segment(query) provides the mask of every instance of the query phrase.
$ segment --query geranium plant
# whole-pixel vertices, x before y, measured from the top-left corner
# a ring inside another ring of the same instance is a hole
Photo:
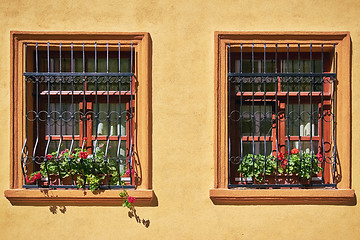
[[[296,147],[290,151],[290,154],[286,152],[285,154],[280,152],[277,157],[273,155],[266,156],[259,154],[255,155],[251,154],[247,154],[240,163],[238,168],[238,172],[240,172],[242,177],[254,177],[257,181],[262,182],[264,175],[268,176],[278,174],[285,174],[296,175],[304,179],[308,179],[312,176],[319,173],[322,169],[320,166],[323,160],[323,156],[319,153],[315,155],[310,153],[300,152]]]
[[[129,174],[130,170],[120,173],[119,164],[115,161],[105,161],[105,152],[101,149],[104,145],[100,145],[97,149],[94,154],[90,154],[81,148],[76,148],[73,150],[65,149],[59,153],[56,151],[49,154],[45,157],[43,162],[40,165],[40,170],[36,171],[29,175],[25,175],[25,179],[27,183],[35,183],[36,180],[47,179],[43,181],[51,181],[51,178],[56,178],[64,180],[69,178],[76,183],[78,188],[84,188],[88,185],[89,190],[93,191],[100,189],[100,186],[105,184],[112,185],[120,184],[121,186],[125,186],[127,184],[120,178],[125,174]],[[123,206],[131,208],[131,204],[135,202],[135,198],[129,196],[125,189],[119,194],[124,200]],[[134,174],[133,169],[130,174]]]

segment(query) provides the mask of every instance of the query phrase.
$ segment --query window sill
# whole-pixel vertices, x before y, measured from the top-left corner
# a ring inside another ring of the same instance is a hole
[[[268,205],[302,204],[333,205],[356,205],[355,191],[351,189],[247,189],[243,190],[235,189],[210,189],[210,197],[214,204],[219,205],[259,205],[257,204]]]
[[[121,206],[123,202],[119,194],[122,190],[110,190],[100,191],[93,193],[88,190],[59,190],[37,189],[11,189],[4,192],[5,197],[10,201],[12,205],[31,206],[50,206],[54,205],[67,206]],[[135,197],[137,201],[132,205],[137,206],[156,206],[156,198],[153,190],[127,190],[130,196]]]

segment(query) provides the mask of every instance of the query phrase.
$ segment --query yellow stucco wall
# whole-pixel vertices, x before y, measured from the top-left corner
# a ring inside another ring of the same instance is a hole
[[[83,207],[67,206],[64,214],[57,208],[57,214],[53,214],[48,207],[12,206],[5,197],[0,197],[0,239],[34,238],[39,239],[252,239],[360,239],[360,205],[350,206],[293,205],[237,206],[214,205],[209,197],[209,190],[214,185],[214,31],[350,31],[352,43],[352,186],[356,193],[360,193],[360,166],[357,149],[360,142],[360,106],[359,102],[360,90],[360,0],[344,1],[275,0],[271,1],[257,0],[211,0],[173,1],[101,0],[97,1],[73,0],[52,1],[46,0],[2,0],[0,4],[0,108],[0,193],[9,188],[10,168],[9,152],[10,126],[9,118],[10,114],[10,30],[43,31],[140,32],[150,32],[152,40],[152,99],[153,131],[152,135],[153,171],[153,188],[158,200],[158,207],[137,207],[137,213],[141,219],[150,220],[148,229],[128,216],[127,209],[120,207]]]

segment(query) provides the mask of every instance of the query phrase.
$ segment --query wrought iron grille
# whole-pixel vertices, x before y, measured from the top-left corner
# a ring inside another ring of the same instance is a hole
[[[135,63],[134,48],[132,43],[117,44],[101,43],[60,43],[52,44],[48,43],[25,44],[25,70],[24,74],[25,102],[25,139],[21,154],[22,169],[25,181],[23,187],[28,188],[88,188],[92,189],[125,188],[134,187],[133,165],[135,96]]]
[[[336,169],[337,165],[336,140],[336,61],[335,46],[323,43],[317,44],[287,44],[281,43],[267,44],[257,43],[245,44],[228,45],[228,129],[229,145],[228,184],[229,188],[296,188],[322,187],[336,187]]]

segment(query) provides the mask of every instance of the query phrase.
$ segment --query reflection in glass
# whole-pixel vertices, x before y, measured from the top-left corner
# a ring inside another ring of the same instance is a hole
[[[301,141],[301,152],[310,153],[311,153],[311,141]],[[294,148],[296,148],[300,150],[299,146],[299,141],[291,141],[290,144],[290,150]],[[313,141],[313,153],[316,154],[318,153],[318,141]],[[287,146],[286,147],[287,149]]]
[[[272,154],[272,142],[267,141],[266,144],[266,153],[264,147],[265,145],[263,141],[261,142],[254,142],[254,146],[252,142],[243,142],[243,156],[245,156],[248,154],[259,154],[268,156],[268,155]],[[254,151],[253,153],[253,149],[254,147]]]
[[[254,136],[272,136],[272,106],[266,104],[265,111],[263,105],[254,105],[254,108],[250,105],[242,105],[241,109],[243,118],[241,119],[242,123],[242,136],[252,136],[254,133]],[[240,129],[240,123],[239,125],[239,131]],[[252,115],[254,116],[252,119]],[[266,111],[266,116],[265,114]]]
[[[99,121],[98,125],[97,132],[98,135],[102,135],[117,136],[119,135],[121,130],[121,136],[126,136],[126,117],[127,119],[126,105],[125,103],[121,104],[121,125],[118,121],[119,113],[119,106],[120,105],[112,103],[108,105],[110,105],[110,110],[109,114],[110,120],[110,126],[107,119],[108,112],[107,111],[107,104],[105,103],[100,103],[99,106]],[[96,121],[93,121],[93,135],[96,135]]]
[[[79,106],[76,104],[66,103],[62,103],[61,105],[62,111],[60,111],[60,103],[50,103],[50,135],[72,135],[72,129],[74,128],[74,135],[78,135],[79,133],[79,119],[80,121]],[[45,133],[47,135],[49,135],[48,123],[46,120],[46,124]],[[72,116],[73,114],[75,118],[74,121],[74,126],[73,125]],[[60,113],[62,116],[62,121],[60,118]],[[60,125],[62,128],[62,133],[60,130]],[[46,105],[46,109],[47,111],[47,107]]]
[[[287,104],[285,114],[289,114],[289,118],[286,122],[286,128],[289,129],[289,135],[294,136],[310,136],[312,130],[312,136],[318,136],[318,123],[319,119],[318,112],[318,106],[315,104],[312,105],[312,115],[311,112],[311,104]],[[299,119],[299,106],[300,108],[300,122]],[[312,122],[310,121],[312,116]],[[286,130],[286,134],[288,133]]]

